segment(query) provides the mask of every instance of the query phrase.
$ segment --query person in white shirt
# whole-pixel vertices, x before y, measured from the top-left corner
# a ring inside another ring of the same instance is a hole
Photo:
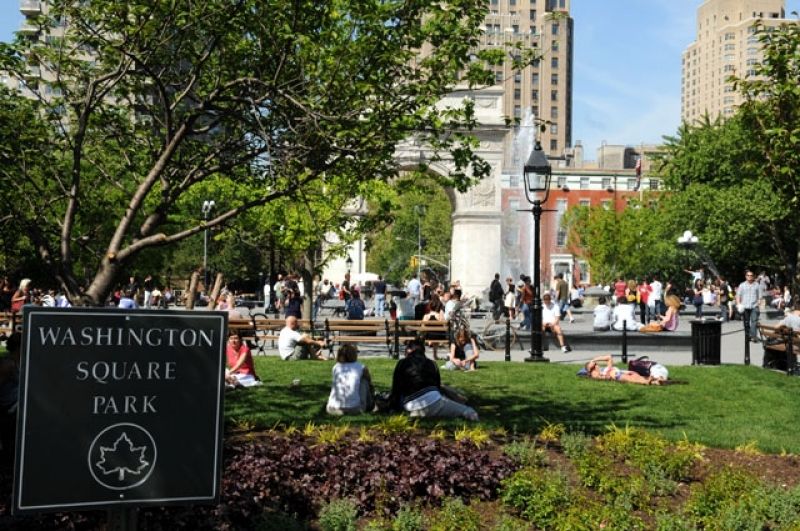
[[[648,304],[651,320],[655,320],[657,316],[663,315],[666,310],[664,307],[663,298],[663,286],[658,277],[654,275],[650,284],[651,291],[648,300]]]
[[[331,415],[358,414],[372,411],[374,405],[373,390],[370,373],[364,365],[357,361],[358,351],[356,345],[346,344],[340,347],[337,353],[337,362],[332,369],[332,387],[326,407],[327,413]]]
[[[421,284],[417,277],[416,272],[408,282],[407,285],[408,297],[411,299],[413,307],[420,302],[421,288]]]
[[[398,320],[414,320],[415,314],[415,306],[412,299],[403,291],[402,294],[398,294],[395,298],[395,302],[397,307],[397,316]]]
[[[563,352],[570,352],[571,348],[566,344],[563,333],[560,327],[560,308],[552,301],[552,297],[550,293],[545,293],[542,298],[542,332],[549,330],[555,335]]]
[[[608,306],[606,297],[600,296],[598,300],[598,304],[595,308],[593,312],[594,319],[593,324],[593,329],[596,331],[609,331],[613,322],[612,310],[610,306]]]
[[[623,296],[618,298],[617,303],[613,311],[614,321],[612,328],[618,331],[623,331],[623,326],[630,331],[638,331],[642,326],[636,319],[634,315],[634,303],[630,303],[625,296]]]
[[[306,334],[302,334],[297,331],[299,324],[296,316],[290,316],[286,318],[286,325],[281,331],[279,335],[278,346],[279,355],[284,361],[293,360],[313,359],[324,360],[325,358],[321,353],[321,348],[325,346],[324,340],[315,340]]]

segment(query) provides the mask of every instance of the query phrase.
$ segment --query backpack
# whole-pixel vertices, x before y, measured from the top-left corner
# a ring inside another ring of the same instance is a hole
[[[657,362],[650,360],[648,356],[641,356],[628,362],[628,370],[633,371],[644,377],[649,377],[651,368],[658,363]]]

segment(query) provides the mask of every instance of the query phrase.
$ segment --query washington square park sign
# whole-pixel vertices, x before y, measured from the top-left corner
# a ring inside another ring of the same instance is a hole
[[[144,505],[211,503],[218,501],[221,466],[222,425],[224,382],[224,352],[227,317],[225,313],[144,310],[24,308],[14,498],[14,512],[24,513],[67,509],[133,507]]]

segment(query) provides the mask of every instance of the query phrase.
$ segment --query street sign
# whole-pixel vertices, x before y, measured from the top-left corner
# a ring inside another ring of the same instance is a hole
[[[149,505],[211,503],[218,501],[220,484],[224,380],[224,354],[227,326],[227,313],[143,310],[139,311],[108,309],[67,309],[24,307],[13,511],[19,513],[96,508],[119,508]]]

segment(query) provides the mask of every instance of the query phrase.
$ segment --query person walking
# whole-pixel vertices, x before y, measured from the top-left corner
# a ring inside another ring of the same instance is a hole
[[[764,294],[763,286],[756,282],[754,272],[748,269],[745,273],[745,280],[739,286],[736,293],[737,310],[743,314],[743,322],[747,333],[751,342],[758,342],[757,333],[757,326],[760,314],[759,303]]]
[[[375,314],[378,317],[384,317],[385,309],[385,301],[387,285],[380,274],[377,281],[373,284],[375,296],[374,300]]]
[[[496,272],[490,285],[489,292],[489,300],[492,304],[492,316],[495,321],[499,320],[503,312],[504,303],[503,302],[503,297],[504,291],[500,279],[500,274]]]

